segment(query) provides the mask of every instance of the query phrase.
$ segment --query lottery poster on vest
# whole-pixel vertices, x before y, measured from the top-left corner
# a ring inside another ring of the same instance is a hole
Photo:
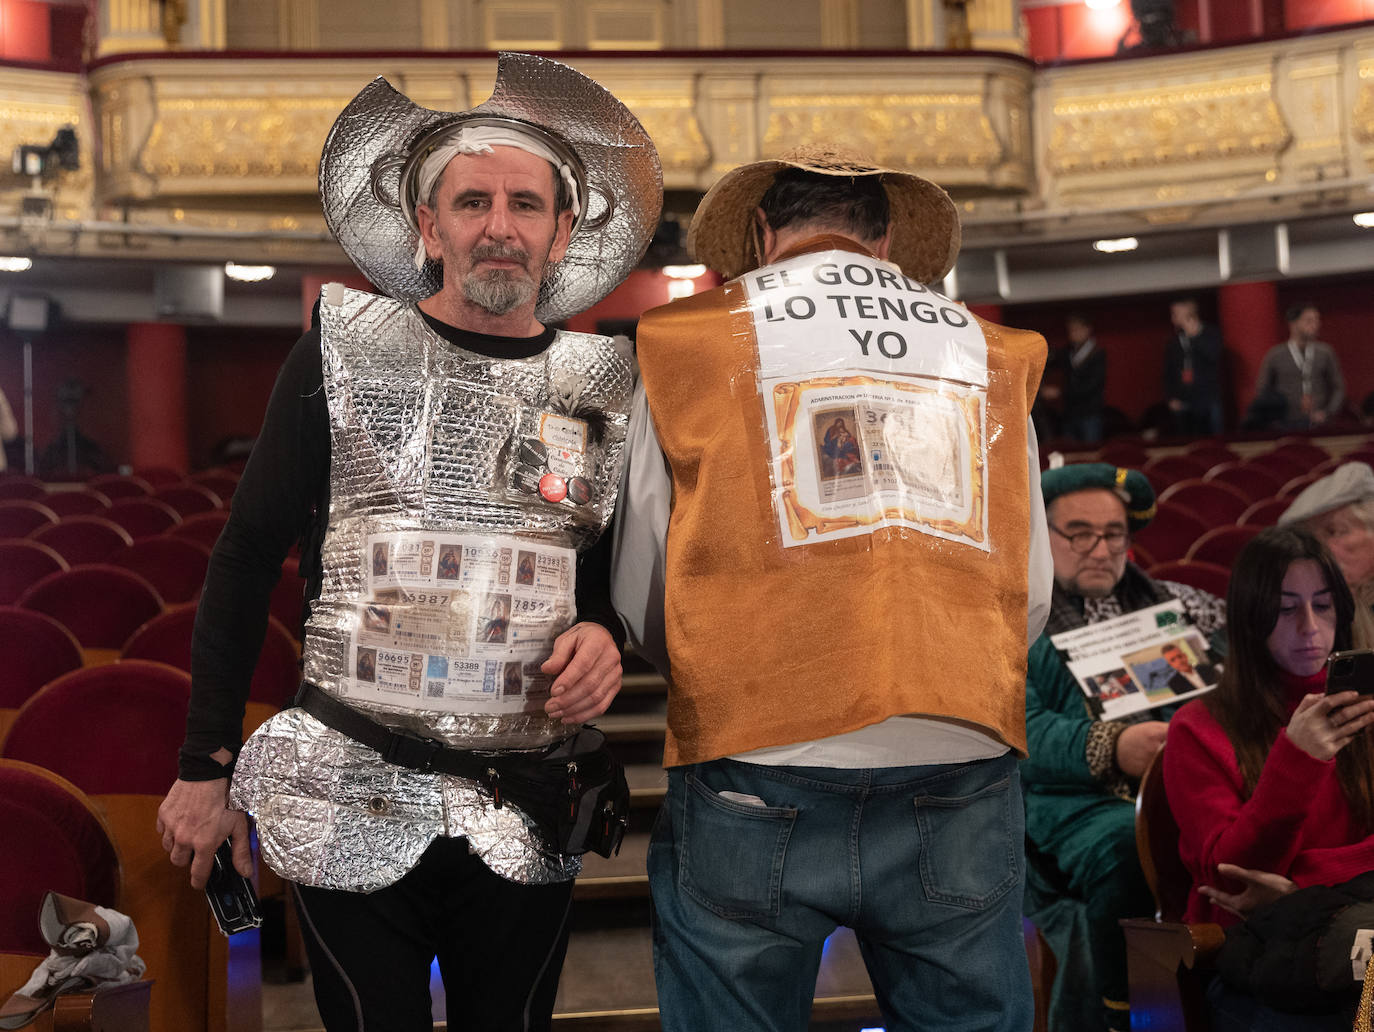
[[[774,503],[783,547],[799,547],[831,539],[866,535],[894,525],[988,551],[986,414],[988,381],[987,345],[978,323],[965,308],[903,275],[896,266],[865,255],[832,250],[799,256],[743,276],[757,347],[759,384],[765,416]]]

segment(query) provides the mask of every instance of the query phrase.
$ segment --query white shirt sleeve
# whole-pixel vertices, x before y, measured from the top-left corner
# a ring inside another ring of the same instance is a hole
[[[629,640],[638,652],[667,678],[669,669],[664,628],[664,597],[666,542],[671,506],[671,477],[655,431],[642,381],[636,385],[625,449],[614,536],[611,581],[611,601],[627,627]]]
[[[1032,422],[1028,419],[1027,434],[1029,493],[1029,528],[1030,532],[1028,574],[1028,646],[1036,641],[1046,626],[1050,613],[1053,582],[1053,563],[1050,547],[1048,526],[1041,486],[1037,436]]]

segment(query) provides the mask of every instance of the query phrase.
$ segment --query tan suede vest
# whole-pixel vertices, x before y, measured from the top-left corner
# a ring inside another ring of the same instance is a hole
[[[637,342],[642,374],[659,439],[672,472],[674,499],[667,542],[666,635],[672,670],[665,765],[700,762],[752,749],[806,741],[857,729],[901,713],[971,722],[1023,754],[1029,530],[1026,422],[1047,353],[1043,337],[978,321],[987,343],[987,551],[898,527],[789,549],[780,547],[779,518],[773,507],[752,317],[742,309],[742,280],[714,290],[652,310],[641,320]],[[863,251],[845,239],[826,235],[783,256],[832,249]]]

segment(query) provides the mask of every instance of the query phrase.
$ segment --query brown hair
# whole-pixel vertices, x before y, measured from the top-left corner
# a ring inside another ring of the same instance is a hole
[[[1333,558],[1311,533],[1299,527],[1268,528],[1245,545],[1234,564],[1227,599],[1228,656],[1219,686],[1204,699],[1206,706],[1225,731],[1234,748],[1246,798],[1253,793],[1269,751],[1288,718],[1281,672],[1266,643],[1279,618],[1283,578],[1294,561],[1315,560],[1331,593],[1337,619],[1334,649],[1350,649],[1355,602]],[[1374,738],[1363,732],[1336,755],[1336,774],[1357,826],[1366,834],[1374,830]]]

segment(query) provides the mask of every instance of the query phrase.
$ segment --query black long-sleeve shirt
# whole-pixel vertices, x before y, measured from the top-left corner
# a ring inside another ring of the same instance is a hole
[[[273,390],[259,437],[236,490],[229,519],[213,552],[197,615],[192,645],[192,689],[185,740],[180,753],[180,776],[186,780],[209,780],[226,776],[229,769],[210,757],[222,747],[236,757],[241,743],[241,722],[252,676],[265,634],[270,597],[292,545],[301,541],[300,572],[306,583],[305,600],[318,598],[322,582],[321,547],[329,512],[330,426],[323,382],[319,329],[315,325],[302,336],[287,357]],[[610,533],[579,557],[576,597],[579,620],[602,624],[623,647],[624,631],[609,602]],[[450,343],[489,357],[517,359],[537,356],[551,344],[556,332],[549,328],[530,338],[509,338],[462,331],[425,315],[428,325]]]

